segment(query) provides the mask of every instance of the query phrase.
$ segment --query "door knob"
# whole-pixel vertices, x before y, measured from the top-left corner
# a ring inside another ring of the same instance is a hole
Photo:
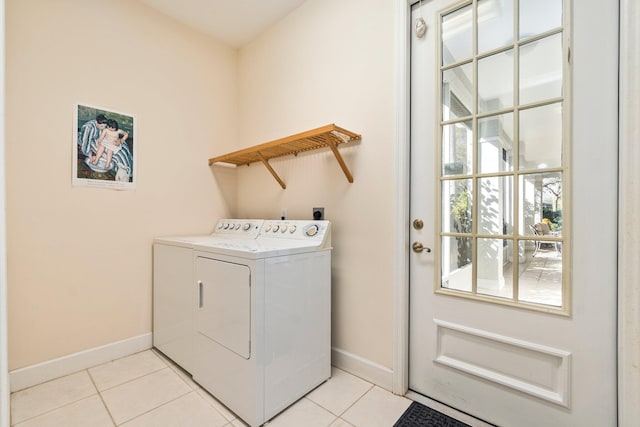
[[[421,230],[424,226],[424,224],[422,220],[420,219],[416,219],[413,221],[413,225],[414,229],[419,230]]]
[[[424,247],[422,243],[417,241],[413,243],[412,248],[414,252],[419,253],[423,252],[424,250],[426,253],[430,253],[431,249],[427,247]]]

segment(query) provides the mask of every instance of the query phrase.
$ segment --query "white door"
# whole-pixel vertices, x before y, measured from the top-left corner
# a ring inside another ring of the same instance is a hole
[[[411,8],[411,185],[410,326],[409,389],[500,426],[616,426],[617,69],[617,5],[597,1],[543,0],[424,0]],[[413,23],[424,18],[426,33],[420,38]]]

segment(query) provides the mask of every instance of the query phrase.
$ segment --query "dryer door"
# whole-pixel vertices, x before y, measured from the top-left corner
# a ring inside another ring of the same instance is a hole
[[[196,329],[197,333],[215,342],[229,350],[246,359],[250,358],[250,338],[251,334],[250,325],[251,316],[250,291],[250,270],[248,266],[198,256],[196,260],[197,305],[196,312]]]

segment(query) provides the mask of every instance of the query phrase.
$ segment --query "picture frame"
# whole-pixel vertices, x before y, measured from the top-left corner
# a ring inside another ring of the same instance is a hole
[[[72,186],[77,187],[87,187],[120,190],[132,190],[136,188],[137,178],[137,160],[136,121],[132,114],[125,113],[86,104],[75,103],[73,123]]]

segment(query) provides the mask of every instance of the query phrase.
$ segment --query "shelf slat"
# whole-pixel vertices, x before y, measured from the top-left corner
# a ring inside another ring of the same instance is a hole
[[[262,144],[215,157],[209,159],[209,165],[216,163],[227,163],[237,165],[248,165],[255,162],[262,162],[284,190],[286,186],[268,162],[270,159],[326,147],[330,148],[349,182],[353,183],[353,177],[337,148],[339,144],[362,139],[360,135],[337,126],[333,123],[325,126]]]

